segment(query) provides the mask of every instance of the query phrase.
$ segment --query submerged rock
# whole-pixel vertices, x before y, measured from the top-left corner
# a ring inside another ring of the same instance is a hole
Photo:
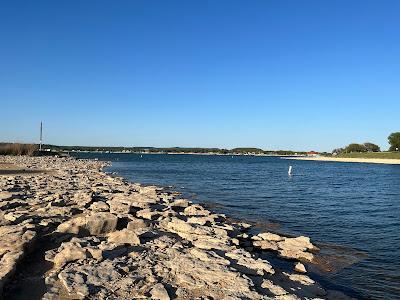
[[[282,241],[278,242],[279,254],[283,257],[297,259],[303,259],[311,262],[314,258],[313,254],[305,251],[316,249],[315,245],[312,245],[308,237],[301,236],[296,238],[286,238]]]

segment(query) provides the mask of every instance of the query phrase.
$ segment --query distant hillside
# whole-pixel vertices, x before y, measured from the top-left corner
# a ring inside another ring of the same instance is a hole
[[[265,151],[261,149],[257,148],[236,148],[229,150],[233,153],[264,153]]]

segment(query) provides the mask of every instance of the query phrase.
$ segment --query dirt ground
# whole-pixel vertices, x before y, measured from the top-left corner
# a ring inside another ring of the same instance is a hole
[[[48,171],[42,170],[25,169],[18,166],[17,165],[8,163],[0,162],[0,176],[3,175],[8,175],[6,176],[15,175],[28,175],[44,173],[48,173]]]

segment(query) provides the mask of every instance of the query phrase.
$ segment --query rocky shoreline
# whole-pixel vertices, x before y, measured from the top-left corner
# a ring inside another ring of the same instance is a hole
[[[102,170],[109,163],[91,160],[78,160],[73,158],[0,156],[0,163],[15,165],[25,170],[47,170],[42,172],[0,175],[0,294],[6,299],[24,299],[249,299],[337,299],[346,297],[340,293],[327,291],[306,274],[307,264],[312,263],[318,250],[308,237],[288,237],[268,232],[253,234],[249,232],[251,225],[241,222],[228,222],[223,214],[217,214],[180,197],[179,193],[155,186],[143,186],[106,174]],[[273,256],[285,263],[285,268],[271,263],[265,256]]]

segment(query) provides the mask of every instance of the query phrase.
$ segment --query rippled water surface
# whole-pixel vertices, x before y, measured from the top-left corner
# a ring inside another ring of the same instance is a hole
[[[217,204],[217,210],[233,217],[264,223],[277,230],[284,233],[310,236],[313,241],[321,244],[327,260],[325,267],[332,271],[324,274],[319,279],[329,288],[340,289],[357,298],[374,299],[400,299],[400,165],[384,165],[284,160],[276,157],[174,155],[98,154],[80,154],[79,156],[113,161],[113,165],[106,170],[117,172],[128,180],[145,184],[169,186],[193,196],[195,201]],[[288,165],[293,165],[293,176],[288,176]]]

